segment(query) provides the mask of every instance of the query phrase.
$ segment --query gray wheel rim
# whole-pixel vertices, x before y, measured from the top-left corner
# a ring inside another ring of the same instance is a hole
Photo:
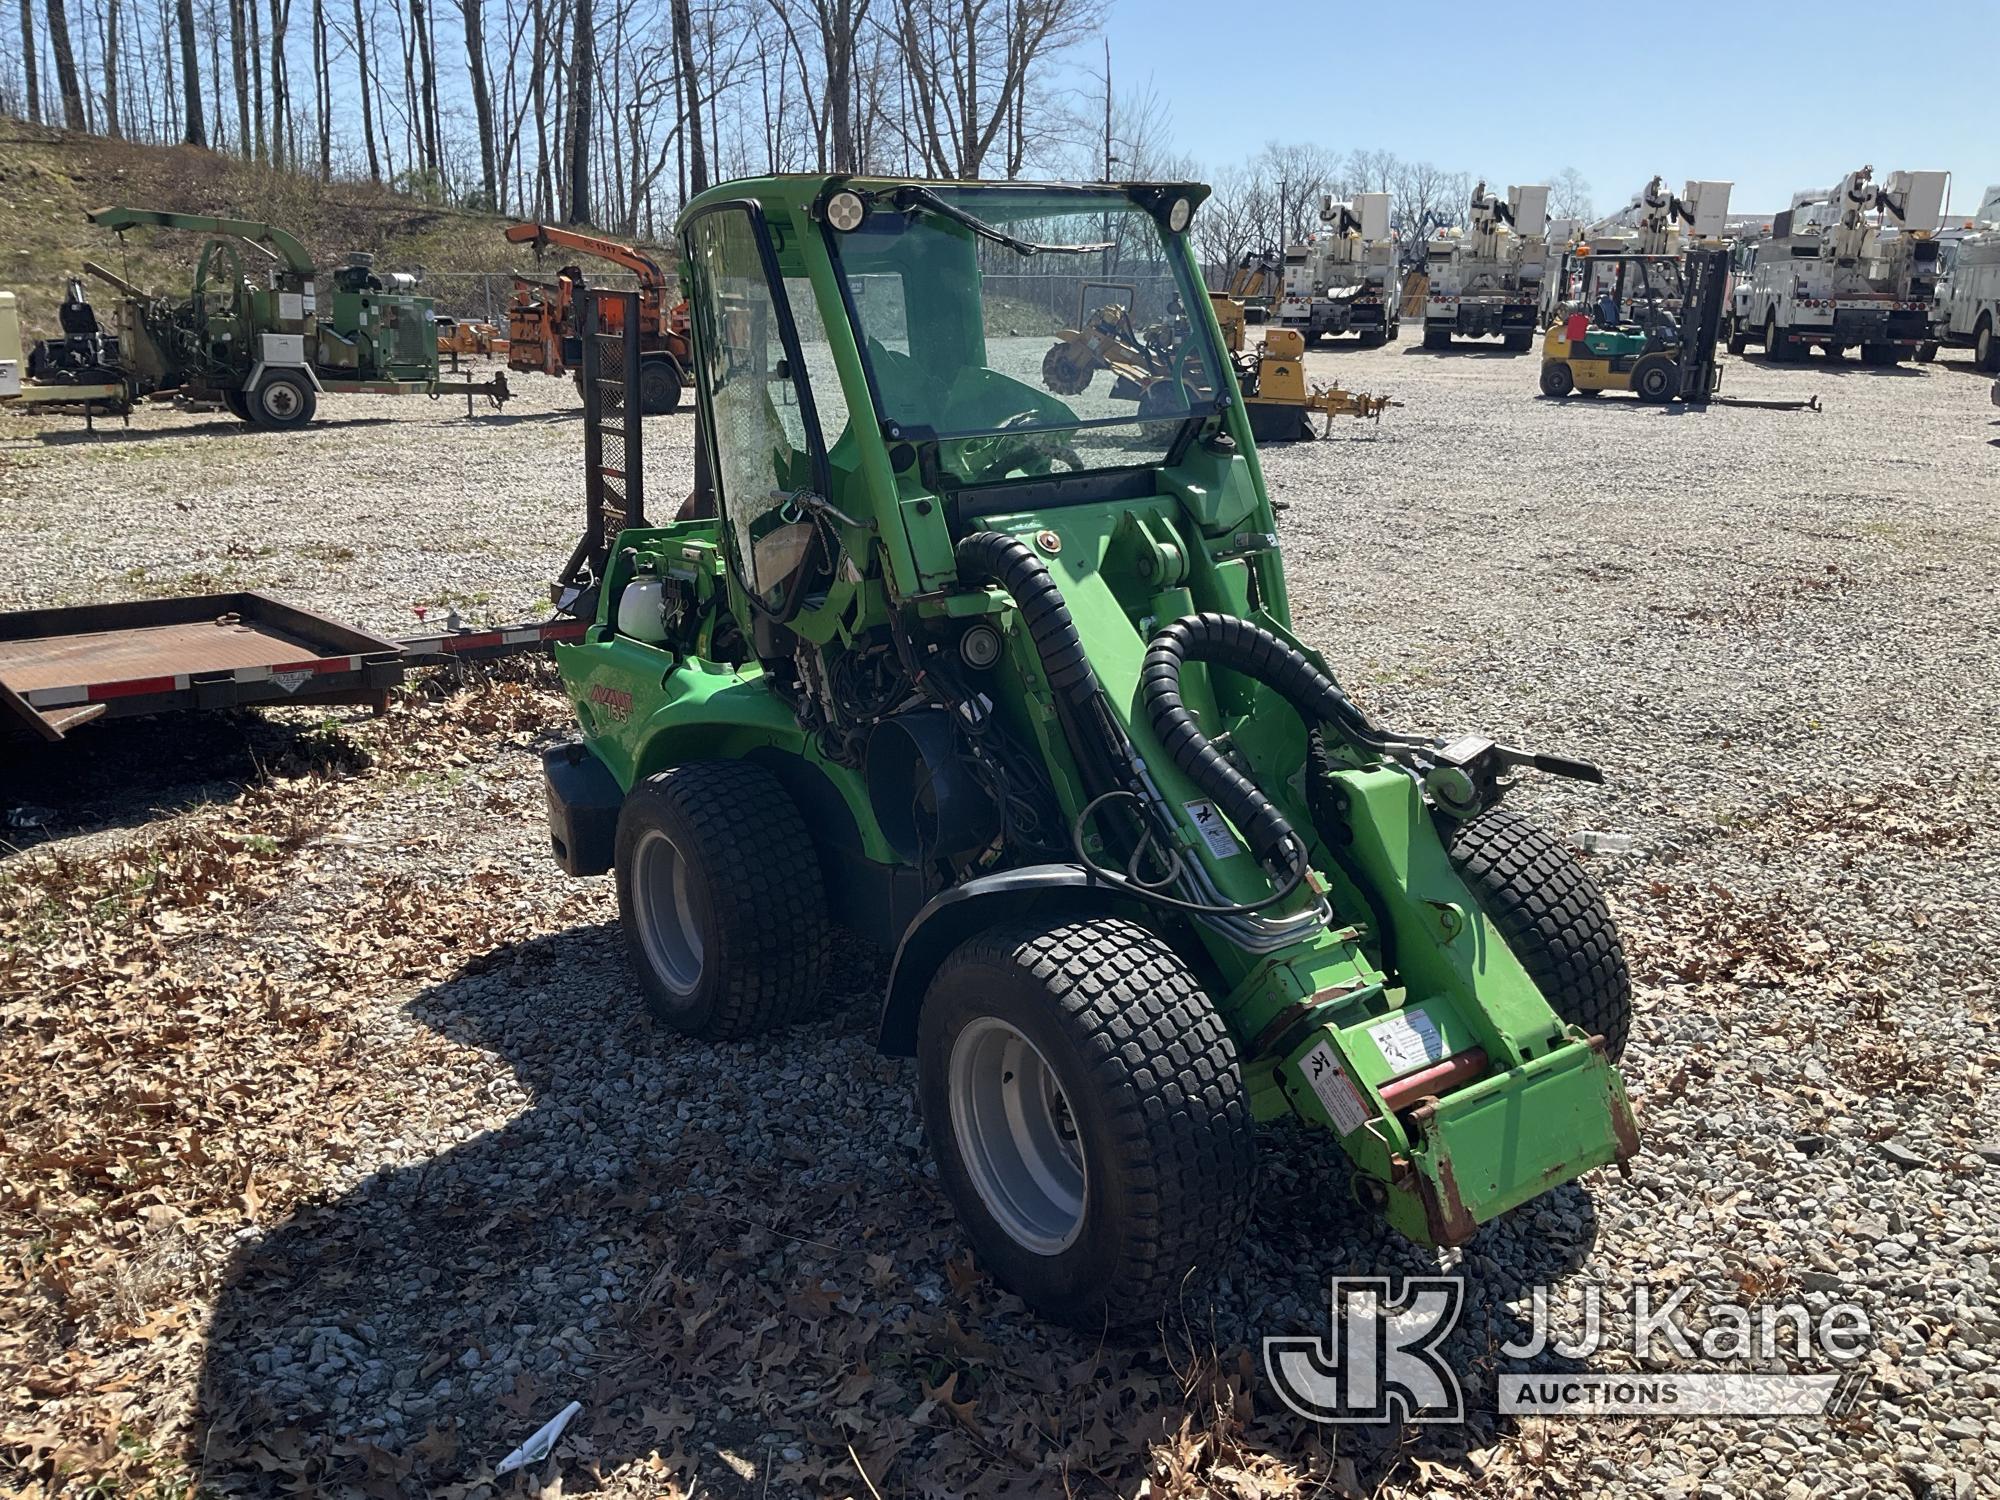
[[[1042,1054],[1024,1034],[998,1017],[979,1017],[954,1040],[948,1068],[948,1093],[953,1129],[961,1159],[984,1206],[1009,1238],[1035,1253],[1054,1256],[1070,1246],[1081,1232],[1088,1198],[1088,1170],[1066,1095]]]
[[[274,419],[287,420],[296,415],[301,408],[302,402],[298,389],[286,380],[268,382],[259,392],[259,398],[266,412]]]
[[[678,995],[690,995],[702,979],[704,946],[691,901],[691,873],[688,860],[665,833],[654,828],[643,834],[633,854],[632,896],[641,945],[652,971],[669,990]]]

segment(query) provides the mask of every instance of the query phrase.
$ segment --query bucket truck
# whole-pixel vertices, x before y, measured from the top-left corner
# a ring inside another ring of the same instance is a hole
[[[1547,255],[1544,235],[1549,187],[1542,185],[1510,187],[1505,201],[1489,193],[1483,180],[1473,188],[1467,230],[1442,232],[1429,242],[1426,253],[1428,284],[1424,308],[1424,347],[1433,350],[1449,349],[1454,336],[1479,337],[1498,333],[1511,353],[1531,348],[1537,321],[1539,291]]]
[[[1939,230],[1949,173],[1932,171],[1896,172],[1879,184],[1865,165],[1831,189],[1795,193],[1791,207],[1775,217],[1769,236],[1746,248],[1740,264],[1728,347],[1735,354],[1754,341],[1774,360],[1794,359],[1816,344],[1833,358],[1858,345],[1865,364],[1884,366],[1935,352],[1931,325],[1939,273]]]
[[[1389,194],[1364,192],[1348,202],[1325,197],[1319,214],[1325,230],[1304,243],[1287,247],[1284,258],[1282,297],[1277,309],[1277,323],[1300,333],[1309,345],[1325,337],[1357,332],[1364,347],[1377,347],[1398,336],[1400,320],[1395,247],[1389,228]]]
[[[1935,331],[1941,343],[1972,347],[1976,366],[1986,373],[2000,373],[2000,184],[1988,188],[1967,234],[1957,240],[1950,269],[1938,292]]]

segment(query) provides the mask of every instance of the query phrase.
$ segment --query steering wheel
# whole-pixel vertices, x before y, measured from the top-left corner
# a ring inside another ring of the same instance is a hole
[[[1053,461],[1059,458],[1074,471],[1081,471],[1085,465],[1071,444],[1049,445],[1030,438],[1009,438],[1004,434],[1042,420],[1042,412],[1030,409],[1017,412],[1000,421],[991,435],[959,440],[960,458],[969,478],[975,481],[1019,467],[1038,473],[1047,473]]]

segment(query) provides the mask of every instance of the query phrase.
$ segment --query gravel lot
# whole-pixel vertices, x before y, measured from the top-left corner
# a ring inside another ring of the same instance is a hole
[[[603,882],[566,882],[544,855],[536,749],[566,732],[564,702],[533,666],[412,691],[387,720],[283,714],[90,741],[5,764],[0,806],[23,850],[0,860],[1,1371],[9,1396],[0,1470],[33,1493],[108,1477],[119,1493],[806,1495],[1574,1494],[1966,1497],[2000,1492],[2000,1321],[1992,1275],[2000,1215],[1996,758],[2000,431],[1982,379],[1956,351],[1927,369],[1728,361],[1725,394],[1822,397],[1820,415],[1537,399],[1533,357],[1403,345],[1313,352],[1310,372],[1406,405],[1263,458],[1283,525],[1297,622],[1378,716],[1408,728],[1470,728],[1603,763],[1608,787],[1526,782],[1517,797],[1564,831],[1631,834],[1636,852],[1591,857],[1628,935],[1640,1010],[1626,1069],[1648,1143],[1629,1182],[1602,1172],[1492,1226],[1459,1256],[1470,1300],[1448,1350],[1468,1377],[1468,1423],[1397,1431],[1309,1429],[1259,1388],[1258,1340],[1323,1327],[1328,1276],[1433,1270],[1438,1262],[1349,1213],[1338,1150],[1285,1128],[1268,1131],[1257,1220],[1230,1277],[1157,1341],[1106,1345],[1038,1324],[968,1265],[922,1149],[909,1067],[873,1055],[874,955],[842,954],[843,1000],[822,1026],[759,1046],[696,1046],[643,1023]],[[255,586],[389,633],[413,633],[418,604],[507,620],[532,616],[580,518],[580,431],[569,386],[528,376],[504,415],[360,397],[301,434],[255,435],[228,418],[154,412],[95,436],[0,415],[0,604],[11,606]],[[1574,1334],[1586,1286],[1603,1289],[1604,1348],[1533,1369],[1629,1370],[1633,1287],[1692,1301],[1859,1303],[1872,1327],[1866,1392],[1840,1419],[1526,1420],[1492,1415],[1497,1344],[1522,1332],[1537,1283]],[[585,1410],[531,1479],[492,1480],[499,1458],[571,1399]],[[687,418],[648,429],[655,511],[689,483]]]

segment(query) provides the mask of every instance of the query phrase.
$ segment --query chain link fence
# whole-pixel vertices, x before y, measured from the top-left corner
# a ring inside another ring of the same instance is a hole
[[[1051,334],[1062,328],[1079,326],[1079,319],[1099,307],[1114,303],[1128,307],[1137,326],[1160,321],[1178,308],[1179,285],[1172,274],[1149,267],[1133,273],[1079,269],[1073,272],[987,272],[983,278],[988,333]]]
[[[417,292],[432,299],[438,316],[448,315],[464,322],[487,322],[504,331],[508,305],[514,294],[515,274],[500,272],[451,272],[429,271],[423,274]],[[585,281],[588,286],[619,290],[637,289],[637,277],[631,273],[596,269],[585,265]],[[553,281],[559,266],[567,263],[551,257],[544,268],[518,273],[534,281]]]

